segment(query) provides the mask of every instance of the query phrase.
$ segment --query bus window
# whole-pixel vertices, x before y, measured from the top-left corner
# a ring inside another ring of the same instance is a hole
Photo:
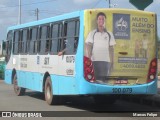
[[[18,44],[20,37],[20,32],[19,31],[15,31],[14,34],[13,47],[13,52],[14,54],[18,54]]]
[[[5,43],[6,55],[10,55],[10,41],[7,40]]]
[[[57,53],[59,46],[58,42],[59,43],[58,41],[61,41],[62,37],[61,38],[62,34],[62,23],[58,23],[53,25],[52,26],[51,30],[52,32],[51,36],[52,34],[51,39],[52,37],[51,42],[51,53],[53,54],[57,54]]]
[[[29,49],[29,54],[36,54],[37,52],[37,38],[38,34],[37,36],[38,30],[38,28],[36,27],[32,28],[30,30],[30,36]]]
[[[26,53],[28,52],[28,29],[24,29],[22,32],[22,37],[21,35],[22,43],[22,48],[21,53],[25,54]]]
[[[66,49],[65,52],[66,55],[75,54],[77,47],[78,39],[78,35],[75,34],[78,34],[79,30],[78,31],[79,27],[78,28],[79,24],[75,21],[67,21],[69,22],[65,22],[64,25],[64,37],[63,41],[61,45],[62,45],[61,48]]]
[[[22,39],[23,41],[22,36],[22,31],[20,29],[19,33],[19,37],[18,46],[18,53],[22,53],[22,43],[23,45],[22,41],[23,43]]]
[[[46,48],[45,52],[48,53],[46,52],[50,52],[50,26],[47,26],[46,39],[46,47],[44,48]]]
[[[80,24],[79,21],[76,21],[75,35],[74,44],[74,52],[75,54],[78,46],[79,35],[79,31],[80,27],[79,29]]]
[[[7,45],[6,43],[6,54],[9,55],[11,54],[12,44],[13,32],[11,31],[9,31],[7,37],[7,41],[9,41]]]
[[[39,45],[38,43],[39,50],[38,51],[42,54],[50,52],[49,51],[49,33],[50,27],[48,26],[41,26],[40,31],[40,36]]]

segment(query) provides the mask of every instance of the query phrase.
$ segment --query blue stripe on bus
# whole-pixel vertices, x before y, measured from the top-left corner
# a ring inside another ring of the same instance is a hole
[[[54,75],[50,75],[53,87],[53,94],[55,95],[59,95],[59,94],[63,95],[68,94],[78,94],[78,90],[76,90],[77,87],[76,82],[74,77],[70,77]],[[17,69],[16,74],[17,74],[18,86],[26,88],[37,91],[42,92],[43,88],[43,80],[44,74],[31,72],[23,71],[18,71]],[[12,78],[11,74],[12,76],[12,71],[10,70],[6,70],[6,75],[5,82],[9,84],[10,84],[12,83],[11,78]]]
[[[98,84],[94,83],[90,83],[85,80],[81,75],[81,77],[75,76],[77,77],[70,77],[54,75],[51,75],[51,78],[53,86],[53,94],[56,95],[75,95],[100,94],[114,94],[112,90],[114,88],[122,89],[125,88],[132,88],[132,93],[130,94],[156,94],[157,92],[156,85],[157,87],[157,80],[147,84],[138,85],[126,86],[122,86],[114,85],[116,86]],[[33,73],[27,72],[23,73],[22,71],[17,71],[17,74],[18,78],[22,80],[22,81],[18,83],[19,85],[19,86],[28,88],[34,90],[42,92],[42,87],[43,81],[42,83],[43,76],[40,76],[40,73]],[[6,75],[5,82],[9,84],[11,84],[11,75],[12,71],[10,70],[6,70]],[[123,94],[122,92],[121,94]]]

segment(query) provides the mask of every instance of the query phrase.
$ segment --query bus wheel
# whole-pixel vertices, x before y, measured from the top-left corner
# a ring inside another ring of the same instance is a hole
[[[25,93],[25,91],[26,89],[18,86],[17,75],[15,74],[13,79],[14,91],[18,97],[19,96],[26,94]]]
[[[50,76],[48,76],[45,83],[45,99],[46,101],[49,105],[56,104],[57,100],[56,102],[56,97],[54,96],[52,90],[53,92],[52,84]]]

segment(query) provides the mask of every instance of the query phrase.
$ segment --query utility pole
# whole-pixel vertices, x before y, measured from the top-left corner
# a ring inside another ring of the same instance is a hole
[[[111,6],[111,1],[109,0],[105,0],[108,1],[108,8],[112,7]]]
[[[19,0],[19,11],[18,20],[18,24],[21,24],[21,0]]]
[[[39,10],[38,7],[35,11],[35,14],[38,22],[39,19]]]
[[[109,0],[109,9],[111,6],[111,1]]]

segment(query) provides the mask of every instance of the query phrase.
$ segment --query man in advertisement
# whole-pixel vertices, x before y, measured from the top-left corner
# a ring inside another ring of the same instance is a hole
[[[97,15],[96,20],[97,24],[97,28],[91,31],[88,35],[85,42],[86,52],[86,56],[90,58],[93,62],[94,70],[95,74],[95,78],[98,79],[105,80],[105,77],[110,75],[111,70],[113,66],[114,56],[114,49],[113,47],[116,43],[113,34],[110,32],[105,28],[106,16],[103,12],[99,12]]]

